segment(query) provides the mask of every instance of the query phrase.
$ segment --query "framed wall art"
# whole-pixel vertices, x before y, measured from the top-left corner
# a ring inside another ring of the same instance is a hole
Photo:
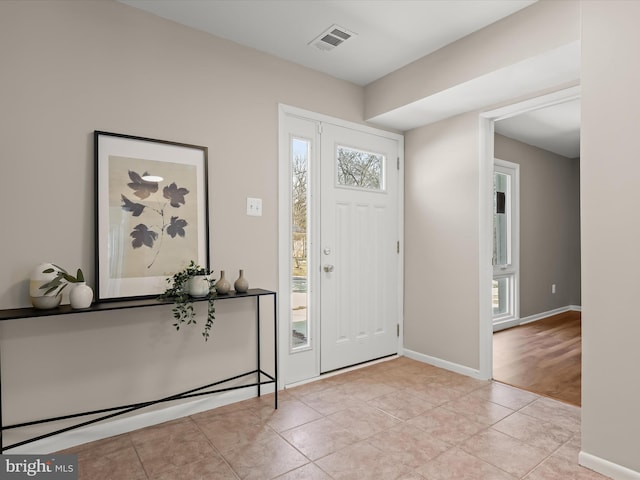
[[[209,269],[207,147],[198,146],[107,132],[95,131],[96,227],[96,301],[141,297],[151,297],[162,293],[167,286],[166,278],[183,269],[192,260]]]

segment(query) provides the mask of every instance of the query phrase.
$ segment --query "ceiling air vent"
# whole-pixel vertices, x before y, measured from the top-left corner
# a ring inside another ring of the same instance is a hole
[[[356,34],[337,25],[333,25],[309,43],[309,44],[323,51],[329,51],[343,43]]]

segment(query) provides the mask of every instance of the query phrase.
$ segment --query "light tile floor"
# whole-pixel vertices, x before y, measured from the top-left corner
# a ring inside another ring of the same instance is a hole
[[[256,398],[159,425],[73,448],[64,453],[78,453],[80,480],[222,480],[230,479],[329,480],[333,479],[428,480],[535,480],[602,479],[607,478],[577,465],[580,446],[580,408],[493,382],[480,381],[401,357],[286,390],[279,394],[279,408],[274,411],[272,395]]]

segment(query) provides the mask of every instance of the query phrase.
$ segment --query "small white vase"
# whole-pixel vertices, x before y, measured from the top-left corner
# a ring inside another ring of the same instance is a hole
[[[84,282],[77,282],[79,283],[74,283],[69,294],[70,305],[74,309],[82,309],[89,308],[93,300],[93,289]]]
[[[208,295],[210,291],[210,287],[209,282],[207,277],[203,275],[199,275],[193,277],[188,280],[187,285],[187,290],[190,296],[195,297],[204,297]]]

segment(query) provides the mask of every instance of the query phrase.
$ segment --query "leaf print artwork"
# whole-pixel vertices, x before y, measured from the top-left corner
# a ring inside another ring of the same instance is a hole
[[[207,147],[101,131],[94,131],[95,175],[95,216],[96,235],[95,300],[157,296],[165,287],[167,278],[182,270],[191,259],[208,268],[211,247],[209,243],[209,217],[208,184],[213,172],[208,172]]]
[[[143,246],[143,245],[152,248],[155,240],[157,239],[158,235],[157,233],[153,231],[148,229],[146,225],[142,224],[138,224],[131,233],[130,235],[133,239],[132,244],[133,248],[139,248]]]
[[[170,205],[175,208],[179,208],[181,204],[185,204],[184,196],[190,192],[185,188],[178,188],[176,184],[173,183],[165,188],[164,186],[163,193],[164,198],[170,199]]]
[[[123,210],[131,212],[134,217],[140,216],[145,208],[145,205],[138,203],[133,202],[123,195],[121,195],[122,201],[122,208]]]
[[[159,188],[159,183],[146,181],[142,178],[150,174],[146,171],[141,175],[133,170],[128,170],[128,176],[131,181],[126,184],[129,189],[133,190],[134,195],[147,203],[141,203],[130,200],[126,195],[121,194],[121,209],[135,217],[140,217],[145,210],[154,213],[157,217],[158,224],[150,224],[147,214],[144,223],[138,223],[130,233],[131,245],[134,250],[143,248],[156,249],[150,263],[146,266],[147,270],[152,267],[161,251],[165,232],[171,239],[178,237],[184,238],[187,234],[188,222],[184,219],[170,214],[170,210],[179,208],[187,203],[185,197],[189,194],[189,190],[172,182],[162,188],[162,196],[165,200],[155,198]]]
[[[184,228],[189,224],[186,221],[177,217],[171,217],[170,225],[166,229],[168,234],[173,238],[177,235],[181,237],[185,237],[185,232]]]
[[[133,171],[129,171],[129,175],[131,182],[127,185],[136,192],[133,194],[141,199],[145,199],[158,190],[158,183],[146,181],[141,177],[148,176],[148,172],[144,172],[142,176]]]

